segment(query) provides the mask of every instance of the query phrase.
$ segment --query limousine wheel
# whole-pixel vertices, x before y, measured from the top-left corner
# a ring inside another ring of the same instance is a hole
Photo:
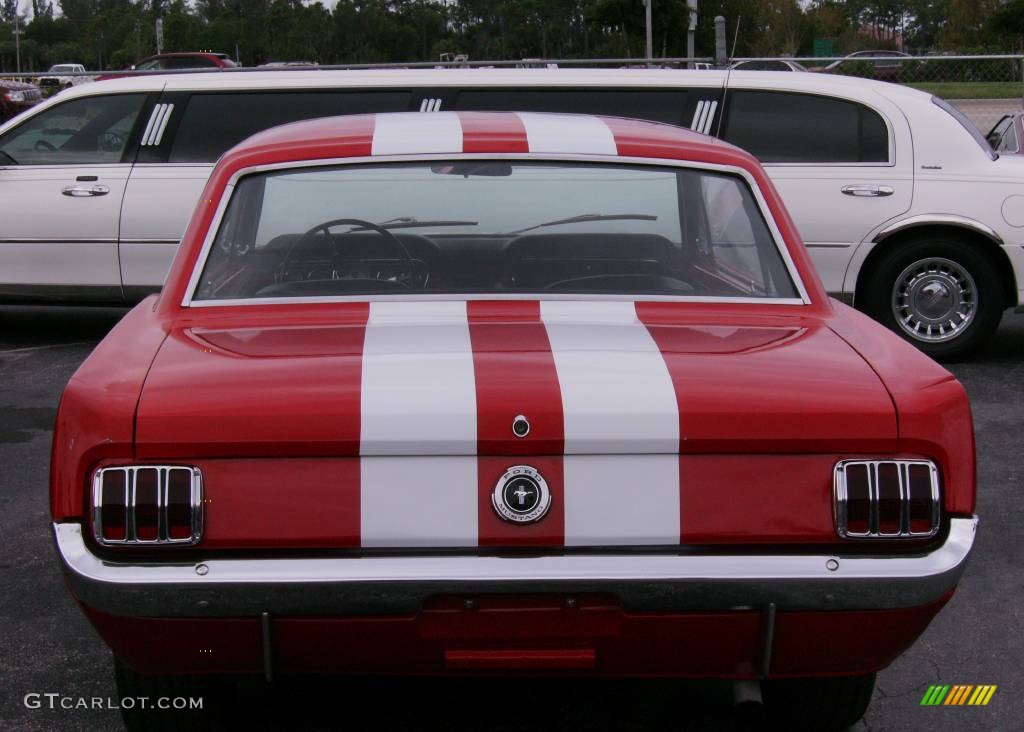
[[[969,242],[950,236],[920,235],[884,254],[868,277],[868,286],[865,295],[865,311],[936,359],[950,361],[970,356],[986,343],[1000,322],[1003,308],[1000,299],[1001,284],[993,264]]]
[[[150,676],[137,673],[115,657],[114,661],[116,682],[123,721],[128,731],[165,732],[203,732],[227,729],[221,722],[220,711],[224,701],[224,690],[211,679],[195,676]],[[194,708],[193,701],[202,698],[201,709]],[[161,704],[168,708],[157,708]]]
[[[875,673],[857,676],[804,679],[771,680],[763,683],[763,697],[766,713],[772,729],[803,730],[818,732],[845,730],[863,717],[872,697],[875,681]]]

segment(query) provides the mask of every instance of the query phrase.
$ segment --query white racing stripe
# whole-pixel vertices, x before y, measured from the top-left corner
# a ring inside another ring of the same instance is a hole
[[[679,418],[675,392],[662,354],[644,324],[636,316],[634,303],[627,301],[599,302],[541,301],[541,314],[550,342],[562,395],[566,459],[564,464],[565,538],[566,545],[605,544],[674,544],[679,542]]]
[[[478,545],[477,460],[475,456],[429,456],[425,457],[361,457],[361,546],[366,547],[473,547]]]
[[[599,118],[591,117],[533,113],[517,113],[526,131],[530,153],[548,153],[617,155],[618,152],[613,133],[604,121]]]
[[[630,301],[541,301],[541,313],[550,341],[563,400],[566,454],[645,453],[677,453],[679,445],[678,412],[675,393],[668,370],[660,351],[644,324],[636,316],[634,303]]]
[[[461,153],[463,149],[463,132],[458,115],[453,112],[439,112],[428,114],[413,112],[376,115],[374,132],[371,151],[371,155],[449,153]]]
[[[473,357],[465,301],[423,302],[372,302],[364,341],[361,402],[361,531],[362,546],[475,546],[478,534],[477,499],[477,413]]]
[[[564,460],[564,536],[566,546],[623,545],[674,545],[680,542],[680,503],[679,458],[676,454],[652,455],[567,455]]]

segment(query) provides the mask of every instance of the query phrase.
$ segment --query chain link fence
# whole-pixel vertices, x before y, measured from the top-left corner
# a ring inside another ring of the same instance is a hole
[[[529,59],[510,61],[456,61],[316,66],[320,70],[332,69],[349,70],[375,68],[563,68],[567,67],[708,69],[717,68],[771,71],[806,71],[812,73],[852,76],[906,85],[928,92],[948,101],[963,111],[983,133],[987,133],[1004,115],[1024,110],[1024,55],[952,56],[912,56],[887,52],[861,52],[850,56],[826,58],[777,57],[724,59],[702,58],[630,59]],[[71,85],[90,81],[100,75],[114,76],[119,72],[103,71],[70,72],[62,71],[57,73],[5,74],[1,77],[39,83],[46,97]],[[197,69],[189,73],[244,73],[269,69],[257,67],[228,69]],[[127,72],[142,74],[182,73],[178,71]],[[287,74],[297,69],[287,68],[277,70]]]

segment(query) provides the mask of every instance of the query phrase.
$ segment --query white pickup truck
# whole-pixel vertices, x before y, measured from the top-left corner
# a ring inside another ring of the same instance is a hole
[[[45,75],[39,78],[38,85],[42,88],[54,88],[60,90],[94,81],[96,77],[77,75],[86,72],[84,65],[74,63],[54,64]]]

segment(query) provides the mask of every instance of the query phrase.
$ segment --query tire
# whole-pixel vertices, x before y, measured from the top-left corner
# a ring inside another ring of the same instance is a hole
[[[946,234],[921,234],[908,239],[885,252],[866,276],[863,290],[863,311],[937,360],[954,361],[970,357],[986,344],[998,326],[1004,309],[1003,288],[994,263],[967,240]]]
[[[128,732],[209,732],[228,728],[221,723],[222,709],[225,701],[223,689],[212,679],[199,676],[150,676],[137,673],[115,657],[114,667],[117,690],[120,698],[122,719]],[[155,706],[162,696],[172,700],[176,698],[202,698],[202,709],[162,709]],[[129,697],[136,700],[131,707],[125,706],[124,700]],[[138,697],[148,697],[146,707],[142,707]]]
[[[872,697],[875,681],[875,673],[860,676],[776,680],[763,682],[762,689],[766,717],[770,724],[769,729],[784,729],[792,731],[824,732],[845,730],[859,721],[866,712]]]

